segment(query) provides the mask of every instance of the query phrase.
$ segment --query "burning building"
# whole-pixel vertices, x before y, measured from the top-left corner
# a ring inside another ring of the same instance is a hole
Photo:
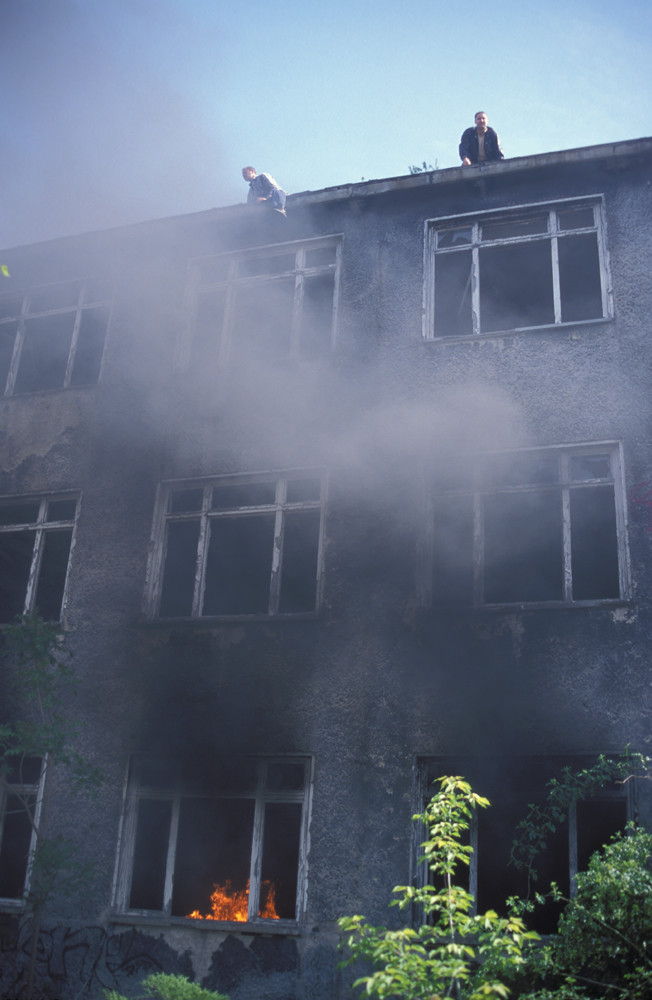
[[[4,251],[10,278],[0,278],[0,613],[3,624],[30,612],[62,624],[80,682],[68,710],[77,722],[76,748],[103,776],[98,797],[80,800],[62,768],[53,780],[50,821],[86,866],[82,887],[50,897],[43,911],[34,977],[53,996],[101,997],[103,987],[133,994],[148,971],[181,972],[238,1000],[332,1000],[350,995],[347,974],[338,968],[337,917],[354,911],[386,923],[390,888],[419,876],[412,818],[440,773],[464,773],[495,804],[474,830],[470,884],[482,909],[519,889],[507,864],[513,824],[561,766],[630,745],[645,752],[651,729],[647,658],[652,622],[649,598],[652,485],[649,320],[652,139],[639,140],[295,194],[284,219],[255,206],[236,206]],[[35,758],[20,772],[5,772],[0,797],[0,994],[24,991],[33,925],[25,910],[35,833],[19,806],[42,795],[44,763]],[[649,790],[619,787],[576,808],[548,861],[562,885],[602,840],[633,816],[649,814]],[[6,721],[26,710],[9,692],[8,667],[1,678]]]

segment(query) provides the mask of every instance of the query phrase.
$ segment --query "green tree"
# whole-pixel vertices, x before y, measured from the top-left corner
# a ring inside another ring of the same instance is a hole
[[[20,776],[28,761],[38,758],[41,763],[41,795],[39,804],[34,796],[17,793],[14,797],[32,829],[34,849],[30,861],[29,888],[22,919],[33,921],[25,997],[30,1000],[33,994],[36,962],[43,910],[55,890],[73,891],[87,880],[90,870],[80,862],[74,843],[53,830],[52,817],[53,780],[57,769],[65,769],[73,790],[79,793],[95,793],[100,782],[99,774],[73,746],[77,730],[71,720],[70,699],[75,677],[63,634],[57,624],[45,622],[36,616],[24,616],[16,623],[3,629],[3,662],[9,673],[21,716],[15,721],[0,725],[0,777]]]
[[[423,857],[432,874],[431,883],[421,887],[399,886],[394,889],[396,897],[392,904],[404,909],[416,907],[422,915],[421,926],[392,929],[370,925],[362,916],[342,917],[338,923],[345,937],[341,945],[350,953],[343,965],[361,960],[371,966],[371,972],[358,978],[353,986],[363,987],[366,995],[382,1000],[399,997],[403,1000],[440,1000],[451,997],[461,1000],[485,1000],[492,997],[505,998],[509,991],[501,977],[503,972],[513,972],[525,964],[527,951],[539,939],[537,934],[528,930],[520,916],[500,917],[492,910],[473,915],[473,899],[469,892],[454,883],[460,865],[468,866],[472,848],[462,842],[475,809],[488,807],[488,801],[472,791],[470,785],[462,777],[441,777],[439,787],[424,813],[413,818],[423,824],[429,834],[422,845]]]

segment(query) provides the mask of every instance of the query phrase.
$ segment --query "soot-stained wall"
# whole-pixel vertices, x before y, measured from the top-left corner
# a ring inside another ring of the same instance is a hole
[[[414,876],[411,826],[419,758],[507,758],[618,752],[627,744],[644,751],[649,737],[650,547],[652,543],[649,374],[651,141],[631,143],[298,195],[288,203],[287,220],[244,206],[6,252],[10,290],[98,274],[115,288],[100,380],[95,386],[2,398],[0,497],[74,491],[81,495],[62,618],[80,682],[68,710],[79,723],[78,747],[103,773],[98,798],[78,800],[59,775],[53,820],[90,865],[83,892],[51,899],[46,911],[36,976],[44,996],[100,998],[102,987],[136,995],[143,974],[158,969],[185,974],[238,1000],[332,1000],[350,995],[347,974],[338,969],[336,918],[356,911],[382,923],[400,918],[385,908],[392,888]],[[618,600],[445,608],[432,607],[422,571],[427,505],[424,486],[431,472],[473,454],[610,442],[622,457],[624,509],[619,550],[624,589]],[[310,760],[299,908],[294,921],[240,924],[121,912],[119,845],[125,843],[125,789],[130,758],[143,752],[196,769],[199,761],[253,756]],[[314,614],[165,620],[155,614],[157,489],[164,482],[289,469],[327,470],[320,605]],[[605,319],[452,339],[423,340],[425,221],[589,197],[602,198],[612,311]],[[318,358],[259,356],[252,350],[232,364],[215,350],[200,363],[187,351],[195,262],[200,258],[333,236],[340,240],[337,336],[332,353]],[[16,907],[0,918],[0,994],[19,995],[25,984],[31,926]]]

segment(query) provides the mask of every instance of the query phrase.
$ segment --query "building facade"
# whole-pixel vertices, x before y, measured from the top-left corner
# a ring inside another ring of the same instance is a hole
[[[507,864],[513,824],[560,768],[632,746],[645,753],[650,737],[652,479],[650,373],[652,139],[640,140],[295,194],[285,219],[258,206],[238,206],[8,250],[1,256],[11,275],[0,285],[0,617],[6,625],[23,613],[61,622],[79,681],[67,711],[77,723],[76,748],[102,775],[98,796],[79,799],[63,767],[55,775],[51,822],[88,866],[82,888],[47,900],[35,975],[42,996],[99,998],[106,987],[134,996],[148,971],[180,972],[237,1000],[336,1000],[350,995],[348,972],[339,969],[337,917],[357,912],[383,924],[399,916],[386,908],[392,887],[420,877],[412,819],[438,774],[463,773],[495,804],[475,830],[470,883],[483,910],[519,888]],[[6,773],[0,793],[0,995],[18,996],[25,987],[32,925],[23,912],[35,833],[16,816],[19,793],[40,801],[43,763],[32,760],[20,777]],[[612,830],[649,813],[649,792],[611,788],[573,814],[549,864],[563,884]],[[0,679],[4,722],[30,710],[11,694],[11,664]]]

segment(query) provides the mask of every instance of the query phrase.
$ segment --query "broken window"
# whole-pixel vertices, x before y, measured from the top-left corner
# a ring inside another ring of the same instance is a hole
[[[0,387],[6,395],[18,394],[95,384],[99,377],[110,310],[110,290],[106,283],[86,280],[39,287],[22,294],[12,293],[0,296]]]
[[[36,844],[36,831],[38,824],[41,798],[42,758],[23,756],[5,760],[0,776],[0,900],[3,905],[23,902],[29,887],[30,864]]]
[[[469,866],[460,866],[460,884],[474,895],[477,913],[491,909],[506,915],[506,900],[511,896],[528,897],[528,873],[509,862],[518,825],[526,816],[531,805],[543,807],[547,804],[547,786],[551,779],[560,777],[565,766],[576,772],[594,763],[596,758],[576,757],[489,758],[443,758],[420,760],[418,770],[419,808],[423,810],[437,785],[432,785],[440,775],[460,774],[470,782],[475,792],[489,799],[490,807],[474,811],[469,837],[473,852]],[[566,897],[575,893],[574,876],[586,868],[591,855],[633,819],[635,804],[634,782],[599,787],[591,797],[569,806],[565,820],[546,836],[546,846],[534,862],[537,873],[536,890],[544,892],[554,879]],[[561,910],[559,906],[549,901],[536,909],[527,922],[540,933],[554,933]],[[418,874],[422,882],[431,876],[422,865]]]
[[[499,453],[458,463],[454,473],[451,468],[435,471],[429,503],[427,569],[425,583],[426,602],[438,606],[452,606],[554,603],[565,604],[624,599],[628,593],[627,554],[620,451],[616,444]]]
[[[116,904],[121,911],[181,918],[239,922],[296,921],[301,911],[304,891],[310,775],[309,758],[219,758],[175,763],[140,755],[131,760]]]
[[[302,357],[315,358],[329,353],[334,345],[337,323],[341,245],[339,238],[329,237],[317,240],[275,245],[237,253],[200,258],[191,262],[192,317],[185,350],[190,365],[202,367],[209,362],[229,359]]]
[[[428,223],[427,317],[424,335],[426,339],[468,336],[601,319],[612,315],[601,202],[570,202],[553,207],[538,206],[508,210],[500,214],[437,220]]]
[[[315,612],[319,607],[322,555],[324,475],[314,470],[299,470],[281,474],[225,476],[201,482],[167,483],[161,489],[157,530],[159,539],[150,600],[150,613],[163,618],[198,618],[206,616],[278,615]]]
[[[0,498],[0,623],[10,622],[22,614],[34,613],[47,620],[58,621],[61,617],[78,500],[76,496],[56,495],[48,497],[24,497]]]

